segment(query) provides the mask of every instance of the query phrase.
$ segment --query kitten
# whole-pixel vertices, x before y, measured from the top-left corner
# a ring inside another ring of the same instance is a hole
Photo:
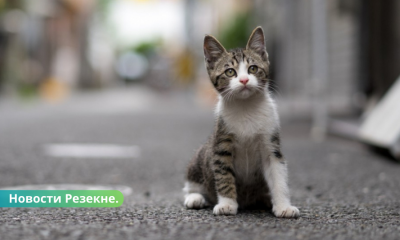
[[[202,208],[210,204],[215,205],[213,211],[214,215],[235,215],[239,207],[260,206],[270,206],[276,217],[299,217],[299,210],[291,205],[287,181],[287,169],[286,162],[280,150],[279,121],[275,104],[268,90],[269,61],[265,46],[264,34],[261,27],[257,27],[251,35],[246,47],[227,51],[214,37],[207,35],[204,40],[204,51],[206,66],[211,81],[219,95],[219,101],[216,108],[216,121],[214,133],[206,144],[201,147],[189,165],[186,176],[184,205],[188,208]]]

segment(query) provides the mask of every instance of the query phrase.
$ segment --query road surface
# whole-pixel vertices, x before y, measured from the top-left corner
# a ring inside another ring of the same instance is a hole
[[[0,237],[4,239],[202,239],[400,239],[400,165],[394,161],[373,152],[359,143],[332,137],[321,143],[313,142],[309,137],[309,127],[306,121],[282,116],[282,139],[283,151],[289,162],[289,173],[292,202],[302,211],[299,219],[277,219],[267,210],[240,211],[237,216],[213,216],[211,208],[202,210],[186,210],[182,204],[182,191],[185,166],[198,146],[205,141],[212,129],[213,121],[212,109],[199,107],[190,93],[158,93],[142,88],[81,94],[63,104],[55,105],[40,103],[22,103],[0,99],[0,188],[16,188],[23,189],[41,187],[79,186],[83,189],[93,187],[106,187],[125,190],[125,202],[120,208],[84,209],[74,208],[54,209],[48,208],[0,209]],[[118,146],[134,146],[140,149],[140,154],[130,157],[63,157],[50,155],[43,149],[50,144],[112,144]]]

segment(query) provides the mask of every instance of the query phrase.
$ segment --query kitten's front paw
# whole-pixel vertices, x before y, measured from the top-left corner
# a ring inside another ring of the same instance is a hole
[[[288,205],[290,206],[281,206],[273,207],[273,212],[276,217],[289,218],[294,218],[299,217],[300,213],[297,207]]]
[[[224,199],[220,199],[218,204],[214,207],[213,212],[214,215],[236,215],[237,213],[238,205],[236,201],[232,199],[226,198],[222,198]]]
[[[204,196],[198,193],[191,193],[186,196],[184,204],[188,209],[198,209],[202,208],[206,206],[206,202]]]
[[[216,215],[236,215],[237,213],[237,206],[233,205],[225,204],[218,204],[214,207],[213,212],[213,214]]]

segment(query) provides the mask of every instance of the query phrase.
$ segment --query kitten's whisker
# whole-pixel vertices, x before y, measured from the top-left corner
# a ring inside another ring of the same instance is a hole
[[[282,98],[282,95],[281,90],[280,90],[278,85],[275,83],[271,83],[273,84],[269,84],[268,87],[269,89],[274,91],[275,95],[280,98],[281,96]],[[273,79],[268,79],[269,82],[273,81],[271,80]]]
[[[234,90],[233,92],[230,88],[229,90],[230,90],[227,94],[227,99],[226,99],[228,102],[234,99],[233,97],[234,95]]]

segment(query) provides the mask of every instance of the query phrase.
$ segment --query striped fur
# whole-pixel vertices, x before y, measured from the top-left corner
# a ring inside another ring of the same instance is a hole
[[[271,207],[276,217],[295,217],[299,215],[298,209],[290,205],[289,191],[287,185],[287,165],[280,148],[279,120],[274,102],[268,91],[268,78],[269,66],[268,55],[265,49],[263,30],[259,27],[253,31],[246,48],[226,51],[218,41],[211,36],[205,36],[204,50],[207,70],[211,81],[219,94],[219,100],[216,110],[216,122],[214,132],[206,144],[202,146],[189,164],[186,176],[187,180],[184,190],[186,194],[185,205],[189,208],[200,208],[210,205],[214,205],[214,214],[219,215],[224,214],[229,215],[237,213],[238,207],[242,208],[256,206]]]

